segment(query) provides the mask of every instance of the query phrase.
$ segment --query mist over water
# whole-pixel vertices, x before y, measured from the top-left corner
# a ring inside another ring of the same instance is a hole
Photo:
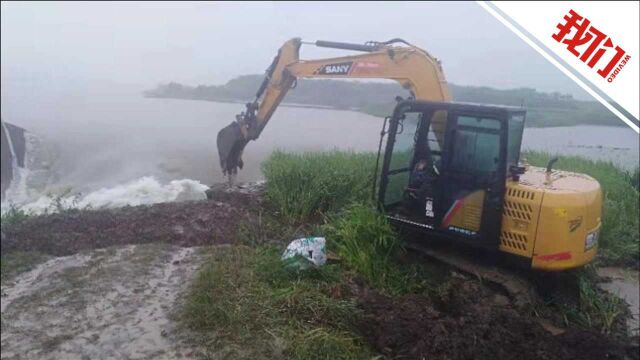
[[[217,103],[197,101],[143,98],[139,93],[114,94],[100,93],[66,100],[74,104],[53,104],[47,109],[40,108],[12,112],[10,105],[3,109],[2,117],[40,135],[57,144],[59,149],[61,182],[69,186],[93,189],[149,175],[162,180],[189,178],[206,183],[223,181],[219,166],[215,141],[218,130],[230,123],[243,108],[242,104]],[[246,167],[239,174],[239,181],[251,181],[260,177],[259,163],[275,148],[303,150],[319,150],[337,147],[370,150],[376,146],[381,119],[358,113],[301,108],[280,107],[259,140],[248,145],[244,157]]]
[[[140,92],[119,92],[102,90],[60,97],[56,101],[46,100],[32,107],[13,102],[2,108],[3,119],[23,127],[44,138],[46,142],[54,145],[55,154],[52,167],[57,179],[46,189],[59,193],[61,189],[71,189],[71,193],[88,194],[97,190],[135,183],[140,179],[147,177],[166,187],[173,180],[187,179],[207,185],[225,181],[220,170],[215,140],[218,131],[230,123],[243,108],[243,104],[218,103],[197,101],[143,98]],[[254,181],[261,178],[260,164],[275,149],[306,151],[330,150],[335,148],[372,151],[377,148],[382,119],[354,112],[284,107],[280,107],[259,140],[248,144],[243,157],[246,167],[239,172],[237,182]],[[126,191],[115,191],[111,194],[131,194]],[[31,194],[31,201],[44,201]],[[150,198],[146,203],[159,202]],[[25,198],[12,200],[22,203]],[[147,192],[158,191],[157,186]],[[42,208],[41,203],[33,208]]]
[[[14,202],[47,204],[46,194],[64,194],[66,203],[78,202],[100,207],[126,203],[142,204],[183,198],[201,186],[223,181],[215,141],[217,132],[235,118],[244,105],[180,100],[143,99],[141,92],[162,82],[173,81],[188,84],[220,84],[241,74],[262,73],[285,39],[299,36],[308,41],[321,39],[359,43],[402,37],[441,58],[448,81],[459,84],[505,88],[530,87],[545,91],[558,91],[588,100],[589,96],[475,3],[371,3],[364,7],[359,3],[273,3],[163,3],[157,7],[141,3],[51,3],[2,2],[2,88],[2,120],[19,125],[42,139],[52,147],[33,151],[32,159],[47,154],[38,171],[30,170],[11,190]],[[260,179],[260,163],[276,148],[301,151],[329,150],[333,148],[376,151],[382,119],[354,112],[280,107],[258,141],[251,142],[244,151],[245,168],[239,172],[238,182]],[[579,136],[577,128],[558,132],[546,129],[534,130],[535,140],[525,133],[524,146],[536,149],[566,149],[599,157],[606,149],[576,147],[566,139]],[[637,166],[637,134],[619,149],[607,150],[606,158]],[[308,59],[347,55],[342,50],[305,47],[301,56]],[[606,130],[587,130],[587,139],[606,139]],[[184,180],[184,190],[171,181]],[[252,23],[254,27],[241,27],[238,23]],[[358,14],[355,28],[353,14]],[[288,20],[274,22],[274,17]],[[482,64],[481,72],[474,64]],[[66,195],[81,194],[79,198]]]
[[[144,98],[139,90],[117,88],[113,90],[88,90],[82,93],[54,94],[34,98],[31,103],[12,101],[11,96],[3,96],[2,118],[44,138],[45,143],[52,144],[50,169],[56,176],[45,187],[30,191],[21,188],[17,193],[28,194],[12,201],[19,204],[29,204],[26,208],[39,212],[53,205],[47,194],[64,194],[63,205],[70,206],[113,207],[128,204],[135,205],[177,200],[204,198],[203,190],[206,185],[225,181],[220,170],[215,140],[218,131],[230,123],[243,108],[242,104],[181,100]],[[361,151],[377,151],[382,119],[356,112],[280,106],[259,139],[248,144],[243,155],[245,166],[239,173],[237,181],[242,182],[259,180],[261,176],[260,164],[276,149],[299,151],[319,151],[337,148]],[[631,168],[638,165],[638,139],[631,129],[591,126],[525,129],[523,148],[566,154],[572,154],[613,161],[623,167]]]

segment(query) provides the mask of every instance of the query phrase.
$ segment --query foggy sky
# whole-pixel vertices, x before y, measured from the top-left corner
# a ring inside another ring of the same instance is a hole
[[[144,90],[163,82],[174,81],[195,85],[223,83],[238,75],[264,72],[281,43],[292,37],[301,37],[305,40],[328,40],[360,43],[370,40],[385,40],[400,37],[421,47],[442,60],[446,77],[451,83],[502,88],[531,87],[544,91],[559,91],[573,94],[578,98],[587,99],[588,95],[475,3],[290,3],[164,3],[7,3],[3,2],[1,12],[1,59],[3,108],[11,100],[35,93],[72,93],[96,86],[110,86]],[[346,54],[332,50],[303,47],[302,58],[311,58]]]

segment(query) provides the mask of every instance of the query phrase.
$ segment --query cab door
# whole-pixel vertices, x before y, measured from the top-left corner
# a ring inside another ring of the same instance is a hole
[[[455,110],[449,112],[448,122],[445,138],[444,166],[439,187],[439,230],[459,239],[482,247],[493,248],[498,247],[505,182],[506,165],[506,120],[496,116],[459,112]]]

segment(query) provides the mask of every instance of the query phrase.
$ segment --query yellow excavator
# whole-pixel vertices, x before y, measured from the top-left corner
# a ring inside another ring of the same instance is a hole
[[[381,209],[394,226],[426,234],[419,241],[436,238],[452,243],[462,243],[506,254],[523,262],[530,268],[545,271],[559,271],[583,266],[593,260],[598,250],[598,238],[601,227],[602,193],[598,181],[586,175],[552,169],[555,158],[544,168],[529,166],[519,160],[526,112],[524,108],[452,102],[440,61],[427,52],[400,39],[362,44],[322,41],[309,43],[295,37],[281,47],[269,68],[253,102],[246,104],[246,110],[236,116],[236,120],[218,133],[217,142],[221,167],[224,173],[232,177],[243,164],[241,156],[247,143],[258,138],[286,94],[300,78],[374,78],[395,80],[410,93],[409,99],[399,99],[392,116],[385,118],[382,133],[387,139],[380,170],[376,167],[374,190]],[[362,52],[355,55],[316,60],[301,60],[298,55],[303,44]],[[383,141],[381,137],[378,158],[379,162]]]

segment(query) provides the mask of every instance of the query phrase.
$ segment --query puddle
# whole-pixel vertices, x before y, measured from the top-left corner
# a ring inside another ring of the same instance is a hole
[[[633,335],[640,335],[640,273],[634,270],[611,267],[604,267],[597,270],[598,275],[604,278],[610,279],[610,281],[606,281],[599,284],[600,288],[611,293],[615,294],[625,300],[629,305],[632,315],[627,321],[627,326]]]
[[[8,285],[2,287],[2,301],[0,307],[0,311],[4,314],[5,308],[9,305],[16,299],[33,293],[37,291],[47,283],[46,277],[64,270],[71,267],[80,267],[90,260],[92,256],[77,254],[76,255],[55,258],[37,266],[33,269],[19,276]]]
[[[14,281],[3,288],[2,310],[1,359],[37,358],[42,359],[100,358],[133,359],[159,359],[192,358],[198,350],[184,344],[185,335],[178,331],[173,317],[179,309],[184,292],[202,260],[197,248],[185,248],[160,244],[146,244],[96,250],[85,254],[56,258],[43,263],[31,271],[18,276]]]

